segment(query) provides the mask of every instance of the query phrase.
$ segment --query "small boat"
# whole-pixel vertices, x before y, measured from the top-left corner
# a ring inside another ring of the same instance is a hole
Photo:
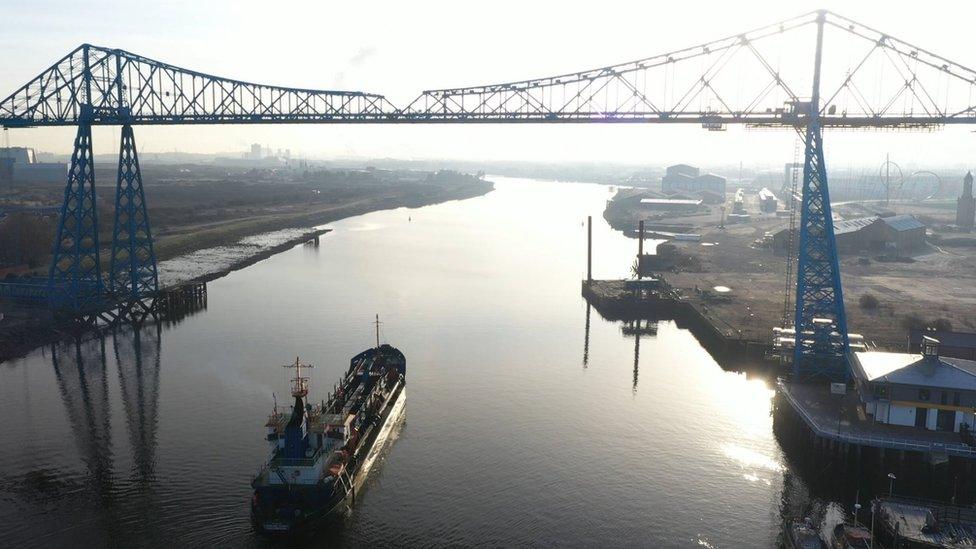
[[[827,547],[813,523],[808,517],[802,520],[794,520],[786,524],[785,539],[785,546],[789,549],[826,549]]]
[[[836,525],[833,531],[831,546],[832,549],[870,549],[880,547],[876,544],[872,545],[872,534],[868,529],[862,526],[843,522]]]

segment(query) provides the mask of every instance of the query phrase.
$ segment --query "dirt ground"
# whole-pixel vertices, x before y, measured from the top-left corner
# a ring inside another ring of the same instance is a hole
[[[948,247],[930,243],[912,257],[913,262],[893,263],[876,261],[872,254],[842,254],[840,260],[844,296],[850,332],[864,335],[868,342],[885,349],[900,350],[906,347],[910,317],[929,326],[939,319],[946,319],[956,331],[976,331],[976,247]],[[702,233],[702,242],[674,242],[681,252],[696,255],[702,259],[704,272],[682,272],[662,273],[669,283],[709,315],[722,330],[753,340],[766,341],[772,337],[772,327],[781,325],[786,291],[786,255],[753,247],[753,242],[765,233],[785,226],[787,220],[753,214],[752,222],[719,228],[710,214],[677,218],[683,222],[698,221],[696,232]],[[945,206],[898,205],[890,208],[899,213],[914,213],[925,222],[936,225],[948,221],[952,211]],[[859,302],[865,293],[877,297],[880,306],[872,309],[863,308]],[[724,286],[732,290],[717,298],[715,286]],[[856,211],[847,211],[847,216],[855,216]],[[695,288],[709,290],[704,295]],[[957,232],[941,236],[959,236]],[[790,310],[792,315],[792,284]]]

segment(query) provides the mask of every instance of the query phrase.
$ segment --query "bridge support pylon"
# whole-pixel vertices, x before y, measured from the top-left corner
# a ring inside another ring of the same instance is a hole
[[[805,146],[797,270],[797,281],[795,305],[795,340],[793,369],[794,379],[800,380],[817,378],[840,382],[851,379],[847,355],[849,347],[847,326],[825,165],[819,99],[824,20],[825,12],[821,11],[817,21],[818,27],[813,92],[809,108],[809,119],[805,131]]]
[[[158,290],[158,273],[137,150],[132,125],[122,125],[118,170],[109,281],[113,297],[123,306],[125,314],[134,315],[149,313],[153,307],[145,301],[153,299]]]
[[[91,124],[82,122],[78,127],[52,254],[53,255],[48,278],[48,300],[53,309],[79,316],[97,310],[104,291],[99,253],[97,209],[92,144]]]
[[[839,265],[830,207],[821,128],[807,127],[799,237],[795,315],[796,337],[794,355],[794,377],[798,379],[823,378],[833,381],[846,381],[850,378],[847,360],[848,336]]]

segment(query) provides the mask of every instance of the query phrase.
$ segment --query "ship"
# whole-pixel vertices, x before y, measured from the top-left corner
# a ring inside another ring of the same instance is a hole
[[[377,317],[377,345],[354,356],[347,371],[325,400],[313,405],[309,398],[309,378],[302,375],[313,365],[302,363],[299,358],[284,367],[296,370],[290,391],[294,400],[290,410],[279,410],[276,403],[266,423],[270,454],[252,480],[251,520],[256,530],[263,534],[289,534],[307,530],[346,513],[351,509],[374,463],[388,440],[405,406],[405,384],[406,362],[402,352],[388,344],[379,344],[379,321]]]
[[[795,520],[787,523],[785,541],[784,545],[789,549],[826,549],[826,545],[823,541],[819,533],[810,518],[805,518],[803,521]]]

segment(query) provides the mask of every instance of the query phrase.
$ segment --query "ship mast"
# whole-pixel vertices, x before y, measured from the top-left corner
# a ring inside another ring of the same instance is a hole
[[[375,324],[376,340],[376,348],[379,349],[380,345],[380,339],[379,328],[381,323],[378,318],[378,314],[376,314],[376,319],[374,323]]]
[[[283,365],[284,368],[292,368],[296,369],[296,373],[295,378],[292,379],[292,396],[297,397],[305,397],[308,393],[308,377],[302,377],[302,368],[313,368],[313,364],[302,364],[299,359],[299,357],[296,357],[295,363]]]

